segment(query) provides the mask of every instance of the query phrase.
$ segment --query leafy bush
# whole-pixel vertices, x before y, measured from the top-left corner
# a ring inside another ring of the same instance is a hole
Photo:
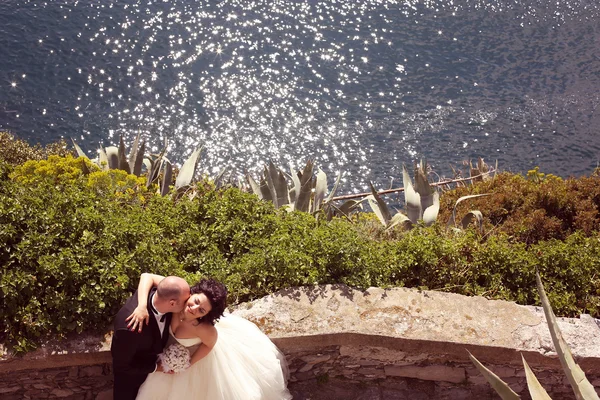
[[[419,227],[408,232],[384,231],[373,214],[360,214],[354,223],[336,218],[328,222],[306,213],[277,210],[272,204],[234,188],[217,189],[209,182],[199,182],[194,189],[195,197],[182,196],[178,201],[157,195],[136,177],[117,170],[85,172],[81,159],[51,157],[46,161],[36,161],[16,167],[0,161],[0,319],[4,321],[0,339],[20,351],[31,349],[46,335],[60,336],[85,330],[101,331],[107,328],[119,307],[135,289],[141,272],[180,275],[193,282],[202,276],[211,275],[227,284],[233,302],[250,300],[289,286],[344,283],[356,288],[399,286],[415,287],[518,301],[526,305],[536,303],[534,266],[539,264],[557,312],[562,315],[575,315],[585,310],[595,316],[600,316],[600,279],[592,267],[600,263],[600,241],[596,234],[582,230],[561,240],[554,239],[529,243],[515,243],[514,237],[500,232],[483,241],[477,232],[468,230],[456,233],[438,225]],[[502,176],[505,183],[514,178]],[[523,186],[532,184],[516,179]],[[578,185],[592,185],[579,180]]]
[[[34,146],[29,145],[27,142],[16,138],[11,134],[7,132],[0,132],[0,160],[15,166],[22,164],[30,160],[40,160],[45,159],[52,155],[65,156],[73,153],[67,149],[67,143],[62,139],[58,142],[49,144],[44,147],[38,144]]]
[[[581,231],[589,236],[600,229],[600,216],[598,212],[600,205],[600,175],[595,173],[589,177],[563,179],[550,175],[544,175],[537,170],[531,170],[528,177],[507,173],[499,174],[495,179],[456,189],[443,194],[441,200],[441,220],[447,220],[450,216],[452,207],[457,199],[462,196],[474,194],[489,193],[490,196],[471,200],[468,204],[458,205],[458,215],[467,213],[468,207],[480,210],[483,214],[485,230],[495,233],[500,232],[506,233],[513,241],[530,244],[545,240],[554,239],[564,240],[569,235],[577,231]]]

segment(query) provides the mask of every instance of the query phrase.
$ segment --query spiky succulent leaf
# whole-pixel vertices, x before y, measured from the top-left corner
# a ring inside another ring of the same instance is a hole
[[[178,189],[187,186],[192,183],[192,181],[195,175],[199,158],[202,148],[197,148],[192,154],[184,163],[179,171],[175,184],[175,188]]]
[[[163,177],[160,190],[161,195],[164,196],[168,194],[170,189],[170,185],[172,180],[173,172],[172,164],[169,161],[165,159],[164,166],[164,170]]]
[[[422,160],[420,164],[419,163],[415,169],[415,177],[414,190],[419,194],[420,198],[421,205],[421,210],[423,211],[429,207],[434,203],[433,195],[435,191],[431,186],[428,181],[427,176],[427,165],[426,161]]]
[[[273,198],[276,199],[276,207],[278,208],[286,204],[290,204],[289,198],[287,182],[284,174],[273,162],[269,162],[268,170],[266,170],[270,177],[270,181],[273,185],[272,189],[273,193]]]
[[[140,143],[141,133],[138,133],[132,147],[131,151],[129,155],[129,165],[131,173],[139,177],[141,174],[144,157],[145,149],[145,140]]]
[[[406,206],[407,215],[410,220],[413,224],[416,224],[418,220],[422,218],[422,214],[421,201],[420,195],[414,190],[411,179],[407,170],[403,164],[403,179],[404,191]]]
[[[423,218],[424,224],[428,226],[436,222],[440,207],[439,197],[439,193],[435,190],[432,197],[433,199],[433,204],[426,208],[423,214]]]
[[[389,224],[385,230],[389,230],[393,228],[398,225],[402,225],[404,229],[409,229],[412,227],[412,223],[409,218],[405,215],[399,212],[393,216],[389,222]]]
[[[110,169],[109,159],[107,154],[105,150],[101,147],[100,147],[98,151],[98,164],[100,168],[104,171],[106,171]]]
[[[339,186],[341,179],[341,171],[340,171],[337,176],[336,181],[333,187],[326,200],[326,202],[331,202]]]
[[[105,148],[106,155],[108,159],[108,163],[109,169],[119,169],[119,151],[118,147],[114,146],[109,146]]]
[[[471,210],[465,215],[461,221],[461,225],[463,229],[465,229],[474,221],[476,221],[478,230],[481,231],[483,228],[483,216],[481,212],[477,210]]]
[[[456,209],[459,203],[461,203],[461,202],[469,199],[487,196],[491,195],[489,194],[478,194],[474,195],[469,195],[460,197],[455,203],[451,217],[448,222],[447,226],[453,226],[455,225],[455,221]]]
[[[258,196],[261,199],[263,199],[262,192],[259,185],[256,182],[249,173],[248,175],[247,173],[247,180],[254,194]]]
[[[533,400],[552,400],[540,383],[531,369],[522,354],[522,359],[525,370],[526,376],[529,392]]]
[[[131,170],[128,163],[127,158],[126,151],[123,138],[124,137],[120,136],[118,151],[117,156],[118,154],[118,169],[121,170],[126,171],[128,174],[131,173]]]
[[[291,188],[289,193],[290,199],[290,203],[295,203],[300,193],[301,189],[301,185],[300,180],[297,173],[294,170],[293,166],[290,163],[290,179],[292,180],[293,184],[293,188]]]
[[[307,212],[309,211],[313,182],[312,172],[313,170],[313,164],[311,160],[309,160],[306,165],[302,173],[299,173],[298,179],[300,184],[300,190],[297,195],[295,203],[295,210]]]
[[[471,360],[492,387],[500,396],[504,400],[516,400],[520,398],[510,387],[495,374],[487,368],[482,364],[469,352],[468,352]]]
[[[264,200],[273,202],[273,199],[271,190],[270,190],[265,176],[263,172],[263,175],[260,180],[259,184],[259,188],[261,193],[261,198]]]
[[[321,207],[324,200],[327,189],[327,177],[325,173],[319,167],[316,179],[315,190],[313,206],[312,212],[316,212],[320,210]]]
[[[73,144],[75,149],[78,156],[79,157],[83,157],[89,159],[87,156],[80,147],[81,146],[78,146],[74,140],[74,139],[71,138],[71,140]]]
[[[574,360],[569,347],[563,338],[554,314],[544,288],[538,271],[536,269],[536,282],[540,298],[552,340],[562,366],[578,400],[598,400],[599,398],[594,388],[587,379],[583,371]]]
[[[387,227],[388,221],[392,218],[387,218],[384,216],[384,212],[381,210],[380,205],[375,198],[372,194],[367,196],[365,198],[368,202],[372,210],[375,214],[384,227]],[[387,210],[387,205],[386,208]],[[389,210],[388,213],[389,215]]]
[[[378,216],[384,225],[387,226],[392,217],[388,207],[378,193],[371,182],[369,180],[369,187],[370,185],[372,199],[376,202],[377,206],[377,212],[374,208],[373,210],[376,214],[379,213],[381,214],[381,216],[378,214]],[[371,200],[368,200],[372,208]]]

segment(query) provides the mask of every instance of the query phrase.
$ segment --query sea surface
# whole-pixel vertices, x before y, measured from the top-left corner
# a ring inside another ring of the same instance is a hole
[[[122,134],[128,143],[140,131],[156,153],[167,141],[169,158],[180,164],[198,146],[203,146],[200,170],[213,176],[226,167],[236,176],[248,171],[256,173],[269,159],[286,169],[299,167],[310,158],[333,179],[341,170],[345,192],[364,192],[370,179],[382,188],[401,181],[401,166],[425,157],[439,175],[452,176],[451,167],[481,157],[505,170],[524,172],[538,165],[542,171],[563,176],[589,174],[599,163],[600,3],[592,0],[504,0],[500,1],[454,0],[332,0],[328,1],[256,0],[197,1],[187,0],[122,0],[36,1],[0,0],[0,127],[32,142],[48,143],[62,138],[75,140],[93,157],[98,146],[115,144]]]

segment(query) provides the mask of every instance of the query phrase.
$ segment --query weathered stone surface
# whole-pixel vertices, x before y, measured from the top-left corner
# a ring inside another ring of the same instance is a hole
[[[415,399],[457,399],[466,398],[489,399],[496,398],[485,380],[468,360],[467,349],[519,391],[527,391],[519,354],[523,353],[543,385],[550,390],[551,398],[574,398],[552,350],[543,315],[538,308],[519,306],[513,303],[399,288],[386,290],[373,288],[363,292],[336,285],[286,290],[251,303],[241,305],[233,312],[254,322],[267,333],[286,355],[290,368],[290,386],[296,399]],[[109,352],[110,336],[104,337],[78,339],[75,344],[47,344],[38,351],[21,358],[4,357],[0,362],[0,392],[2,399],[61,397],[70,400],[112,400],[112,381]],[[584,370],[597,386],[600,381],[600,330],[596,321],[587,315],[577,319],[560,319],[560,324]]]
[[[466,379],[465,369],[461,368],[455,368],[444,366],[435,365],[433,366],[392,366],[385,366],[385,374],[388,376],[415,378],[422,380],[433,381],[443,381],[457,383],[463,383]]]

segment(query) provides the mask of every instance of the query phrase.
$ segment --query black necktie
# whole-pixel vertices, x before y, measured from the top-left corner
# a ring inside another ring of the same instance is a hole
[[[149,304],[151,309],[153,313],[157,316],[159,315],[159,313],[155,308],[152,303],[154,295],[150,298],[150,304]],[[163,314],[160,319],[160,322],[165,322],[166,314]]]

